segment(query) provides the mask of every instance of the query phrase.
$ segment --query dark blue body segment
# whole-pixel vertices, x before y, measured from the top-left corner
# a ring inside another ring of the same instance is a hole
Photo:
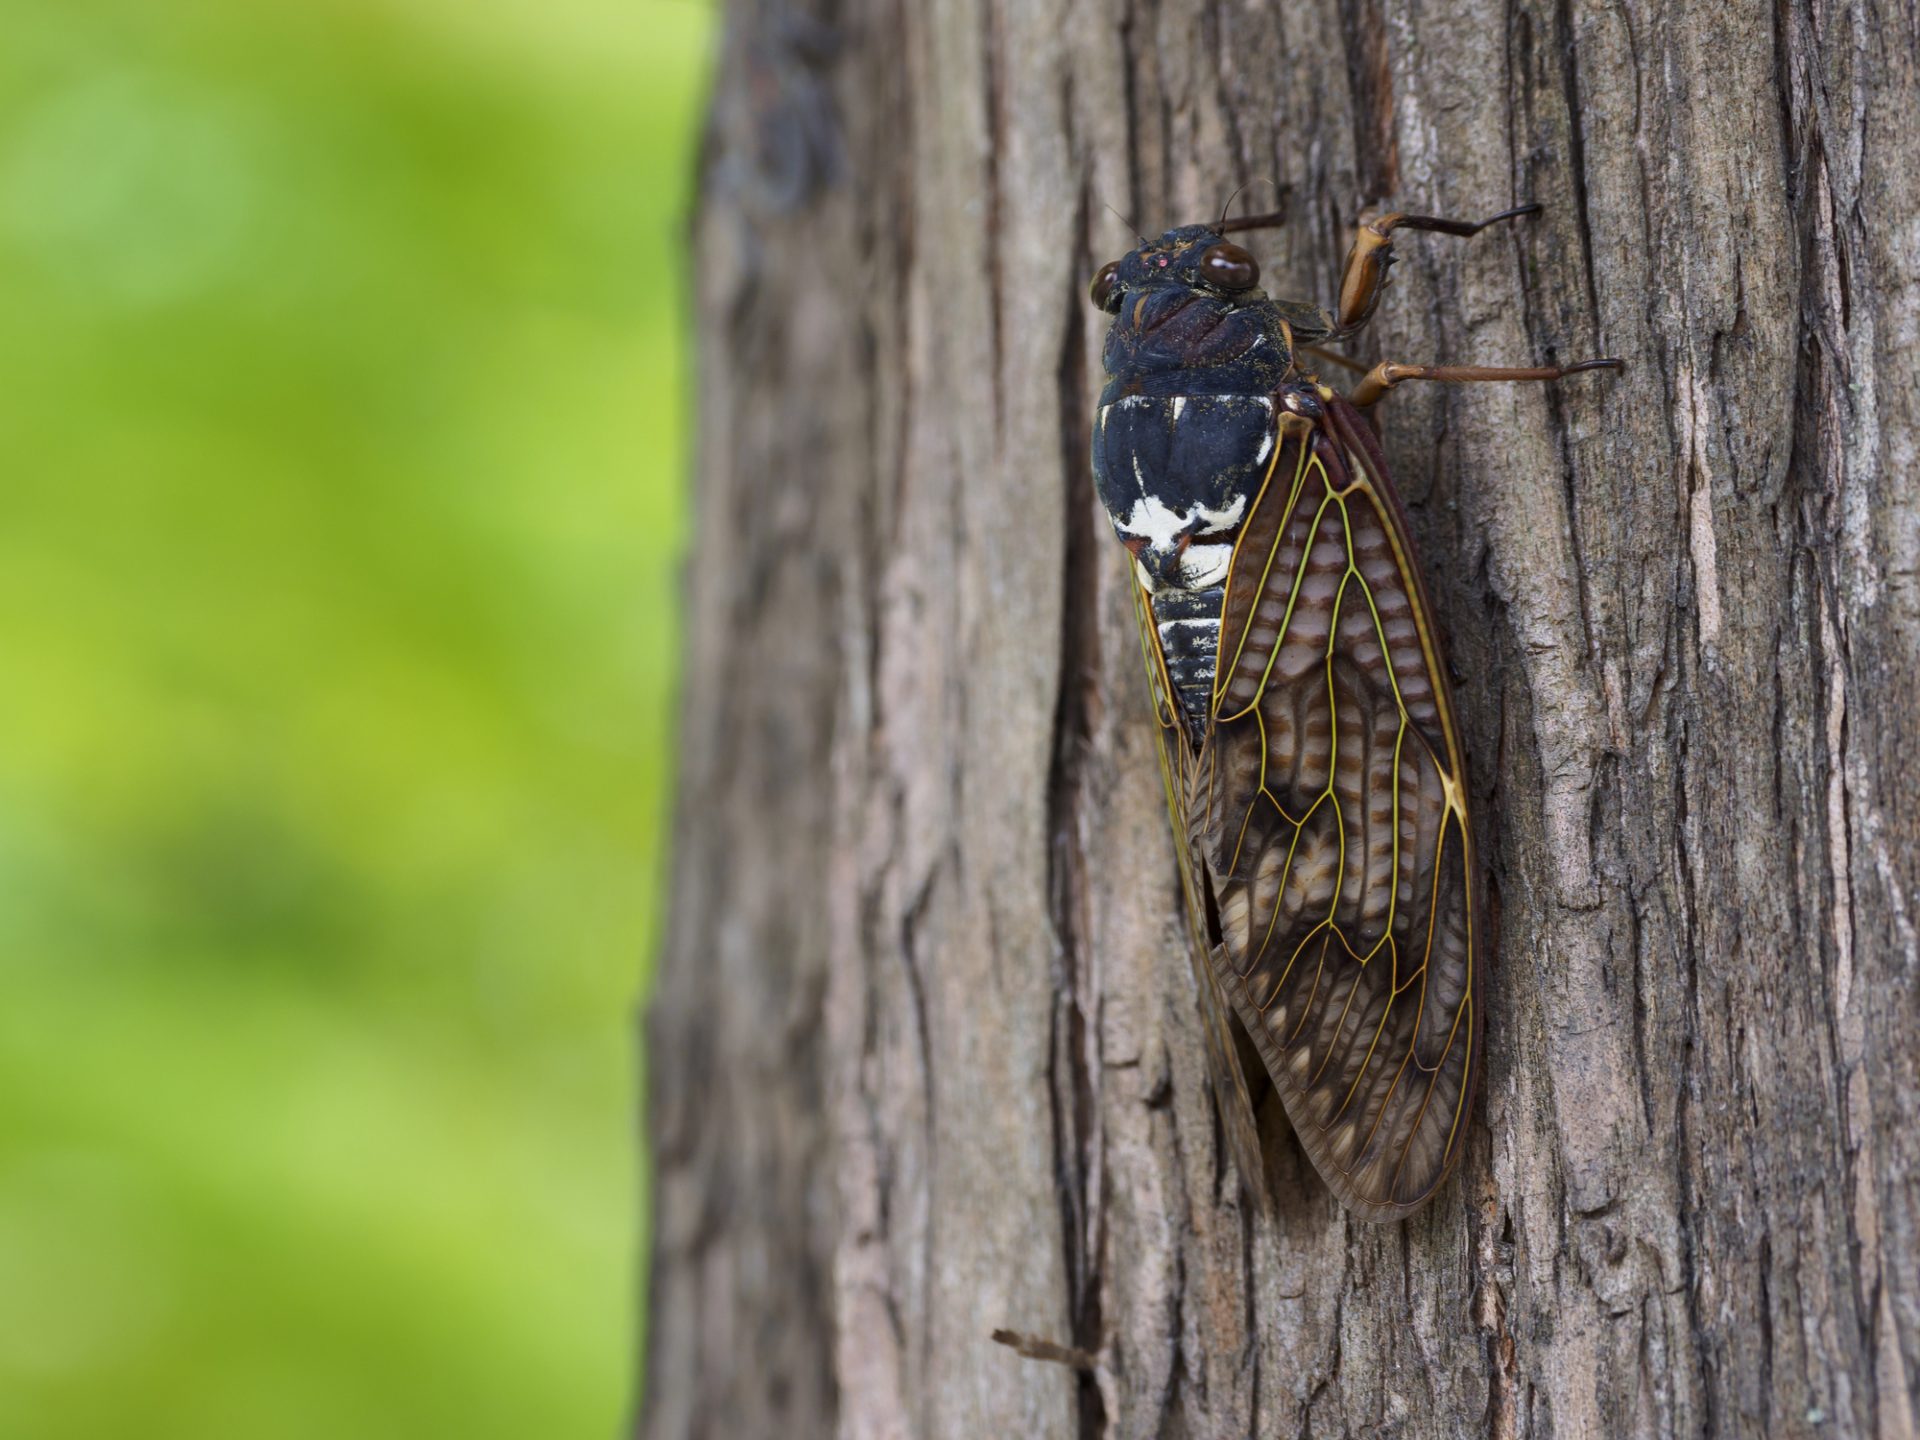
[[[1152,612],[1166,662],[1168,678],[1190,724],[1197,727],[1210,713],[1225,589],[1221,586],[1195,590],[1163,589],[1152,595]]]
[[[1104,351],[1106,376],[1093,427],[1092,462],[1096,488],[1146,587],[1167,673],[1195,744],[1206,728],[1218,658],[1221,604],[1234,541],[1266,476],[1277,441],[1276,399],[1293,376],[1292,331],[1280,309],[1256,289],[1228,290],[1210,280],[1202,257],[1220,238],[1205,227],[1184,227],[1130,254],[1113,272],[1108,307],[1113,316]]]
[[[1197,520],[1196,533],[1206,526],[1207,517],[1235,516],[1235,525],[1261,482],[1273,447],[1274,421],[1271,398],[1265,394],[1221,394],[1167,397],[1132,395],[1102,405],[1095,417],[1092,458],[1096,492],[1116,522],[1125,523],[1143,498],[1151,496],[1169,511]]]
[[[1264,300],[1232,304],[1205,293],[1170,285],[1123,299],[1102,353],[1108,379],[1100,397],[1103,404],[1127,395],[1268,393],[1280,384],[1291,366],[1290,348],[1277,309]]]

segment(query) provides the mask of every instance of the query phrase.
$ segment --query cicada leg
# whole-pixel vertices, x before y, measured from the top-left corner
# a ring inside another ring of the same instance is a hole
[[[1454,221],[1435,217],[1394,213],[1362,221],[1345,261],[1336,314],[1339,334],[1348,334],[1364,325],[1371,316],[1385,287],[1394,255],[1390,236],[1395,229],[1419,230],[1469,237],[1500,221],[1538,212],[1542,207],[1534,202],[1509,209],[1477,222]]]
[[[1609,357],[1558,367],[1423,366],[1383,362],[1368,372],[1348,398],[1355,407],[1367,407],[1377,402],[1393,387],[1407,380],[1424,380],[1449,383],[1532,381],[1554,381],[1576,373],[1602,369],[1623,370],[1624,360]]]
[[[1301,344],[1296,347],[1298,352],[1312,356],[1354,373],[1365,374],[1369,368],[1366,362],[1356,359],[1341,352],[1316,344]]]

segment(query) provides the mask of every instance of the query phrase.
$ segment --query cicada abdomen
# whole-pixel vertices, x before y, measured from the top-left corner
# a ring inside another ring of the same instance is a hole
[[[1100,271],[1092,298],[1113,316],[1092,440],[1095,483],[1132,567],[1215,1085],[1230,1145],[1250,1186],[1258,1187],[1259,1147],[1232,1031],[1250,1037],[1308,1155],[1346,1207],[1367,1219],[1398,1218],[1423,1205],[1461,1157],[1479,1068],[1483,1015],[1478,894],[1465,760],[1433,614],[1385,462],[1358,410],[1404,379],[1546,379],[1616,361],[1560,368],[1376,366],[1345,400],[1299,363],[1297,346],[1335,338],[1364,324],[1378,299],[1397,226],[1469,234],[1478,226],[1392,215],[1362,228],[1335,313],[1265,297],[1254,258],[1215,227],[1177,228]]]

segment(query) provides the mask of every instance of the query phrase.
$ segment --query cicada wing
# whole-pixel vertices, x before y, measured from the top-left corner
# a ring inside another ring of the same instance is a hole
[[[1188,939],[1189,959],[1195,981],[1207,1067],[1227,1147],[1247,1193],[1257,1199],[1264,1196],[1260,1145],[1252,1101],[1233,1031],[1231,1003],[1220,986],[1218,961],[1212,958],[1201,882],[1187,836],[1196,778],[1195,755],[1181,727],[1158,638],[1144,593],[1135,579],[1133,591],[1156,716],[1157,747],[1174,836]]]
[[[1227,1148],[1247,1194],[1260,1204],[1266,1204],[1267,1194],[1263,1179],[1262,1155],[1252,1100],[1233,1031],[1230,1002],[1217,979],[1219,961],[1190,946],[1190,959],[1196,982],[1205,1053]]]
[[[1345,1205],[1367,1219],[1397,1218],[1424,1204],[1460,1159],[1477,1072],[1480,1031],[1476,881],[1461,747],[1432,614],[1385,467],[1358,417],[1337,400],[1323,420],[1290,422],[1274,474],[1243,529],[1228,582],[1211,724],[1187,801],[1192,848],[1214,887],[1221,938],[1213,968],[1272,1076],[1305,1151]]]

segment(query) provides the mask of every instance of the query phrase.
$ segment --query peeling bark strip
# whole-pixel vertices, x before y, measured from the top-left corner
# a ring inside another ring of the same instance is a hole
[[[1920,14],[1908,0],[1316,0],[1146,5],[1137,0],[732,0],[694,235],[700,360],[699,554],[691,586],[673,909],[649,1026],[654,1248],[642,1434],[650,1437],[1803,1436],[1914,1437],[1920,1414],[1920,549]],[[1106,203],[1149,229],[1207,216],[1244,180],[1287,185],[1296,222],[1257,247],[1271,293],[1330,298],[1347,226],[1364,197],[1424,213],[1479,214],[1532,198],[1544,215],[1467,243],[1409,243],[1363,358],[1537,364],[1611,352],[1630,360],[1621,382],[1555,391],[1396,393],[1383,433],[1450,639],[1494,915],[1484,1098],[1460,1176],[1409,1225],[1351,1225],[1268,1113],[1272,1217],[1238,1208],[1207,1089],[1127,582],[1084,473],[1101,319],[1083,300],[1091,270],[1131,245]]]

